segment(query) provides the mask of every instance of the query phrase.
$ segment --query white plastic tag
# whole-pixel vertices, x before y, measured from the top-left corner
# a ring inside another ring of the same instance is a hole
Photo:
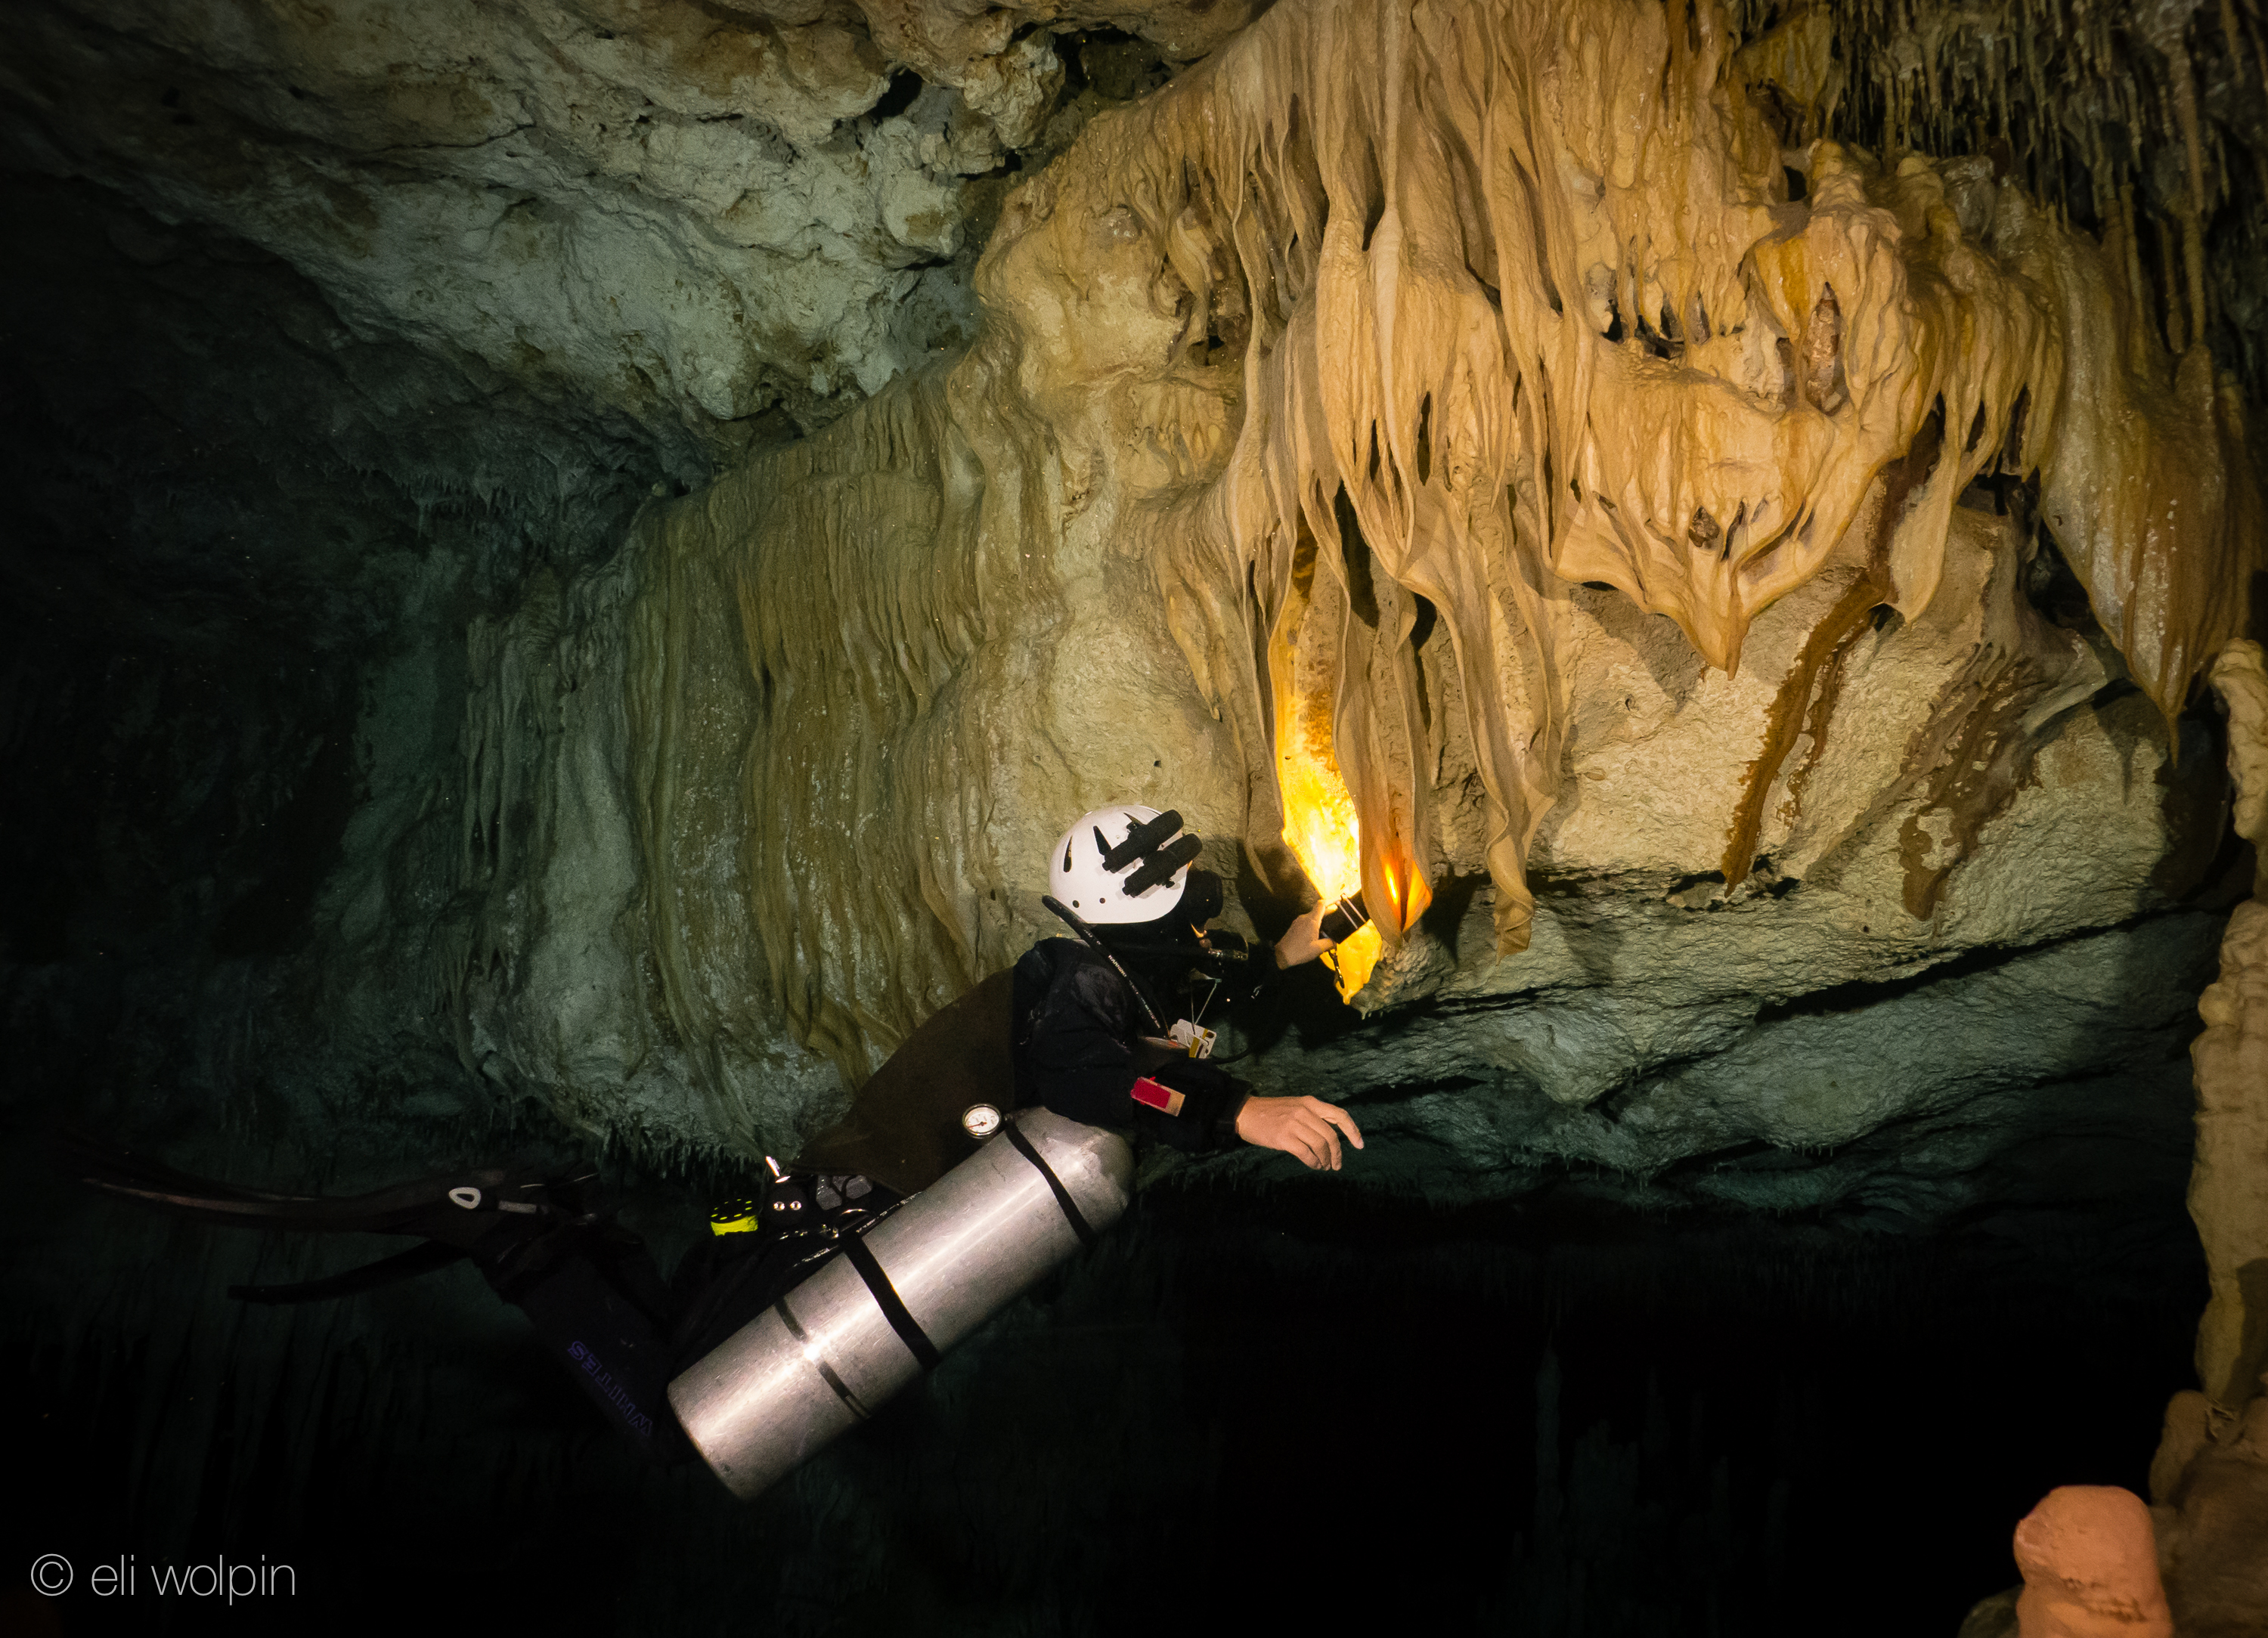
[[[1190,1058],[1204,1059],[1211,1057],[1218,1039],[1218,1032],[1186,1019],[1175,1021],[1168,1032],[1169,1039],[1186,1052]]]

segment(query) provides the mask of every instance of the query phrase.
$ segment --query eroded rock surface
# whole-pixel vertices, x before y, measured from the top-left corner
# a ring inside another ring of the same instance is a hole
[[[12,11],[0,75],[9,167],[99,182],[164,218],[222,227],[286,260],[317,283],[359,333],[406,339],[503,380],[690,428],[720,455],[819,423],[971,333],[966,266],[992,197],[969,180],[1005,174],[1017,151],[1044,150],[1066,75],[1044,23],[1068,31],[1103,18],[1075,6],[950,8],[819,0],[713,6],[677,0],[461,6],[434,0],[366,0],[313,8],[239,0],[185,4],[60,0]],[[1248,20],[1248,7],[1167,4],[1110,11],[1174,58],[1199,55]]]
[[[372,663],[357,745],[364,797],[320,916],[332,1049],[376,1059],[422,1031],[463,1068],[600,1135],[656,1150],[788,1148],[921,1017],[1042,933],[1036,861],[1066,811],[1124,795],[1182,805],[1263,918],[1359,884],[1391,912],[1359,1018],[1300,1019],[1248,1061],[1257,1081],[1359,1094],[1484,1193],[1528,1166],[1596,1164],[1642,1177],[1713,1155],[1704,1192],[1790,1203],[1847,1199],[1888,1165],[1949,1180],[1984,1163],[1960,1113],[1988,1093],[2015,1128],[2051,1130],[2058,1086],[2111,1119],[2160,1120],[2157,1069],[2216,937],[2222,797],[2207,724],[2174,725],[2190,675],[2242,614],[2231,591],[2257,550],[2237,404],[2200,349],[2176,361],[2125,250],[2070,232],[1982,159],[1889,165],[1823,139],[1815,19],[1744,44],[1705,9],[1682,32],[1642,6],[1236,10],[489,8],[469,22],[377,0],[316,26],[261,9],[43,4],[24,12],[7,94],[15,160],[269,246],[336,305],[317,350],[407,336],[491,401],[592,407],[662,499],[603,569],[581,546],[469,606],[465,645],[408,643]],[[833,421],[683,500],[719,452]],[[2036,1048],[2012,1065],[1990,1022],[2013,1007],[2043,1019]],[[1019,164],[1025,167],[973,286],[968,269]],[[449,503],[490,505],[504,492],[477,474]]]
[[[2255,933],[2225,834],[2219,721],[2183,690],[2230,625],[2247,559],[2237,407],[2214,362],[2263,374],[2239,128],[2257,119],[2257,20],[2233,7],[2076,12],[2046,0],[1720,17],[1642,5],[1422,7],[1390,38],[1380,8],[913,4],[150,4],[30,0],[0,23],[0,122],[11,208],[7,604],[11,849],[49,868],[10,898],[1,986],[20,1131],[65,1106],[193,1164],[259,1181],[497,1151],[534,1133],[632,1167],[788,1151],[922,1015],[1040,935],[1038,850],[1070,810],[1126,794],[1184,806],[1261,921],[1356,882],[1396,912],[1360,1010],[1324,995],[1233,1043],[1256,1082],[1357,1103],[1368,1235],[1478,1201],[1618,1206],[1738,1206],[1710,1296],[1675,1312],[1741,1327],[1777,1256],[1836,1226],[1965,1223],[2070,1260],[2073,1291],[2182,1284],[2164,1220],[2191,1161],[2187,1044],[2221,952],[2206,1055],[2242,1067]],[[381,1309],[212,1327],[251,1250],[47,1211],[25,1144],[15,1344],[77,1393],[96,1335],[148,1373],[95,1420],[154,1497],[269,1496],[278,1448],[333,1463],[339,1352],[373,1370],[371,1450],[483,1399],[385,1342],[453,1324]],[[2178,1400],[2161,1498],[2175,1612],[2198,1631],[2245,1631],[2259,1605],[2263,1402]],[[1697,1542],[1601,1424],[1571,1468],[1579,1506],[1528,1543],[1570,1598]],[[2231,1401],[2257,1340],[2244,1187],[2198,1194],[2220,1282],[2200,1358]],[[801,1584],[868,1573],[824,1519],[779,1551]],[[525,1487],[526,1461],[490,1466],[440,1458],[460,1512]],[[1863,1281],[1841,1302],[1921,1317],[1940,1297],[1928,1238],[1896,1304]],[[1247,1153],[1208,1163],[1243,1214],[1291,1164]],[[1612,1256],[1565,1263],[1622,1336]],[[2209,1107],[2235,1163],[2199,1180],[2244,1182],[2242,1097]],[[927,1468],[862,1494],[964,1495]],[[1148,1449],[1171,1490],[1214,1451]],[[2018,1384],[2088,1355],[2079,1326]],[[654,1608],[692,1583],[652,1559]],[[2173,62],[2194,106],[2154,102]]]
[[[1361,886],[1394,913],[1366,1008],[1412,1007],[1380,1029],[1269,1046],[1248,1067],[1263,1085],[1425,1089],[1396,1115],[1488,1168],[1535,1151],[1642,1172],[1747,1142],[1824,1150],[2001,1088],[2106,1074],[2162,1054],[2218,929],[2210,914],[2157,920],[2207,883],[2226,812],[2217,769],[2171,760],[2166,718],[2234,621],[2257,541],[2235,400],[2123,320],[2115,268],[1975,167],[1875,169],[1822,144],[1802,202],[1705,14],[1692,48],[1639,17],[1513,7],[1395,23],[1362,9],[1284,7],[1152,102],[1106,116],[1008,206],[977,276],[988,327],[968,357],[896,388],[816,439],[650,516],[639,535],[630,725],[661,1003],[725,1111],[772,1097],[782,1033],[858,1077],[924,1015],[1040,936],[1041,852],[1067,812],[1118,795],[1178,805],[1262,896]],[[1666,71],[1677,92],[1620,154],[1594,126],[1541,111],[1613,107]],[[1290,797],[1303,754],[1360,844],[1325,859]],[[2180,489],[2170,527],[2093,501],[2111,469]],[[2026,1066],[1959,1018],[2039,1017]],[[1641,180],[1655,153],[1710,156],[1689,197]],[[1837,990],[1911,1010],[1839,1037]],[[1475,169],[1478,131],[1517,131],[1536,158]],[[1378,84],[1333,77],[1359,49],[1388,65]],[[1972,957],[1994,975],[1929,984],[1931,968]],[[1598,24],[1613,53],[1557,53]],[[2210,481],[2152,461],[2177,443]]]
[[[2200,999],[2198,1010],[2206,1027],[2191,1047],[2198,1090],[2197,1160],[2190,1202],[2212,1267],[2213,1292],[2198,1335],[2198,1370],[2209,1397],[2234,1412],[2253,1397],[2268,1366],[2268,1179],[2261,1161],[2268,1153],[2268,892],[2256,887],[2255,897],[2234,911],[2221,948],[2219,977]],[[2239,788],[2238,826],[2263,858],[2268,858],[2268,679],[2264,678],[2258,644],[2234,645],[2215,667],[2215,681],[2230,704],[2231,766]]]
[[[2202,1389],[2177,1392],[2170,1403],[2150,1479],[2169,1588],[2180,1632],[2212,1638],[2257,1629],[2268,1601],[2268,863],[2254,876],[2255,896],[2231,914],[2217,975],[2198,1003],[2205,1029],[2191,1045],[2196,1088],[2196,1144],[2188,1202],[2208,1260],[2210,1295],[2197,1335],[2196,1366]],[[2258,643],[2230,644],[2212,673],[2229,716],[2229,772],[2236,790],[2235,826],[2268,862],[2268,687]]]

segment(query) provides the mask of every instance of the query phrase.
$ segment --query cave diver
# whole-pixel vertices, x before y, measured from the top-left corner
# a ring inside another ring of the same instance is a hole
[[[1075,1121],[1126,1131],[1189,1153],[1222,1150],[1241,1142],[1287,1153],[1312,1169],[1339,1170],[1347,1142],[1361,1148],[1359,1128],[1344,1109],[1313,1096],[1256,1097],[1210,1059],[1219,1033],[1204,1020],[1250,1002],[1332,948],[1364,919],[1359,899],[1318,905],[1292,922],[1266,959],[1255,959],[1234,931],[1206,929],[1225,907],[1221,878],[1195,863],[1202,845],[1175,812],[1120,803],[1086,812],[1058,839],[1049,857],[1046,905],[1076,936],[1045,939],[920,1025],[865,1085],[844,1117],[805,1150],[805,1165],[862,1173],[905,1194],[920,1188],[975,1149],[962,1117],[1012,1098],[1006,1108],[1042,1106]]]
[[[1200,845],[1175,812],[1123,803],[1082,814],[1049,856],[1048,906],[1076,936],[1046,939],[918,1027],[860,1091],[849,1112],[787,1167],[770,1159],[757,1194],[725,1203],[666,1282],[641,1238],[618,1223],[594,1172],[528,1166],[467,1169],[348,1198],[280,1194],[204,1180],[76,1133],[58,1136],[55,1155],[65,1168],[92,1186],[205,1220],[271,1230],[367,1231],[414,1237],[420,1244],[372,1265],[301,1284],[231,1288],[242,1301],[293,1303],[342,1296],[468,1260],[501,1298],[519,1308],[606,1420],[649,1460],[675,1464],[696,1454],[672,1411],[669,1387],[841,1257],[851,1262],[916,1352],[925,1347],[861,1237],[1004,1129],[1077,1217],[1059,1181],[1015,1126],[1013,1112],[1042,1108],[1081,1128],[1112,1128],[1193,1153],[1246,1143],[1287,1153],[1312,1169],[1339,1169],[1345,1142],[1362,1147],[1359,1128],[1343,1108],[1310,1096],[1257,1097],[1209,1058],[1219,1033],[1204,1019],[1321,956],[1349,929],[1322,904],[1298,917],[1260,962],[1233,931],[1205,929],[1224,907],[1220,878],[1196,865]]]
[[[1013,969],[1017,1085],[1020,1098],[1089,1124],[1127,1127],[1185,1151],[1219,1149],[1241,1141],[1290,1154],[1312,1169],[1341,1169],[1344,1142],[1363,1143],[1357,1123],[1343,1108],[1311,1096],[1265,1097],[1251,1094],[1209,1060],[1217,1034],[1203,1023],[1215,1003],[1246,1003],[1282,973],[1314,960],[1336,944],[1320,929],[1329,907],[1322,902],[1293,922],[1274,945],[1272,964],[1248,964],[1240,937],[1205,929],[1224,907],[1219,877],[1195,864],[1198,838],[1182,830],[1179,815],[1138,805],[1119,805],[1087,812],[1065,833],[1049,862],[1049,907],[1079,935],[1042,941]]]

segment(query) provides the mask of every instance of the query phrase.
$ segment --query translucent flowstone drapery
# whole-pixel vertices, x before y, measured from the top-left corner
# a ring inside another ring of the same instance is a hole
[[[1823,139],[1784,145],[1816,41],[1740,42],[1715,7],[1576,0],[1394,5],[1285,4],[1148,100],[1099,116],[1071,151],[1010,199],[977,273],[987,326],[976,347],[798,446],[652,518],[633,694],[662,986],[679,1029],[713,1039],[755,985],[855,1078],[917,1020],[1029,937],[1034,863],[1064,812],[1177,772],[1278,893],[1363,888],[1383,944],[1370,1003],[1422,992],[1454,959],[1418,931],[1447,871],[1484,871],[1500,955],[1529,941],[1528,849],[1565,787],[1569,599],[1587,583],[1674,621],[1708,664],[1733,672],[1760,614],[1837,565],[1838,590],[1786,660],[1726,837],[1722,876],[1739,885],[1775,803],[1794,802],[1825,741],[1851,646],[1894,621],[1918,628],[1947,594],[1977,599],[1984,634],[1876,805],[1921,791],[1949,818],[1911,834],[1907,910],[1923,919],[1983,826],[2025,782],[2039,724],[2102,682],[2102,658],[2009,591],[2046,534],[2076,572],[2117,657],[2168,716],[2240,622],[2261,539],[2238,402],[2200,348],[2169,355],[2113,253],[2035,207],[1984,160],[1879,162]]]

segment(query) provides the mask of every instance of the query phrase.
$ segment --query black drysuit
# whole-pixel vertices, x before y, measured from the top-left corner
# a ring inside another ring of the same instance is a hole
[[[63,1157],[85,1181],[209,1219],[269,1228],[348,1229],[422,1237],[429,1244],[371,1268],[302,1287],[247,1290],[253,1301],[296,1301],[345,1294],[468,1256],[499,1295],[527,1313],[543,1341],[610,1421],[649,1459],[681,1462],[694,1454],[666,1404],[666,1385],[833,1254],[839,1233],[855,1233],[900,1194],[878,1183],[855,1208],[834,1191],[849,1179],[811,1172],[770,1185],[764,1222],[799,1221],[797,1230],[709,1237],[695,1246],[666,1287],[639,1238],[615,1226],[582,1187],[497,1172],[466,1173],[345,1201],[259,1194],[187,1176],[88,1140]],[[1203,952],[1191,938],[1124,957],[1150,1010],[1108,959],[1079,940],[1057,938],[1038,944],[1016,965],[1008,987],[997,977],[908,1044],[917,1061],[894,1082],[879,1076],[867,1091],[907,1104],[900,1120],[949,1122],[954,1138],[974,1148],[957,1119],[967,1089],[1009,1098],[1005,1047],[1012,1047],[1014,1105],[1042,1105],[1075,1121],[1132,1130],[1189,1151],[1229,1145],[1247,1092],[1222,1069],[1144,1039],[1188,1012],[1170,1000]],[[903,1187],[918,1189],[961,1152],[952,1144],[882,1146],[909,1171]],[[1144,1077],[1182,1095],[1177,1113],[1137,1102],[1133,1088]],[[1265,973],[1217,986],[1216,1002],[1250,995],[1278,976],[1270,962]],[[823,1172],[865,1172],[851,1143]],[[1010,1042],[1000,1041],[999,988],[1011,988]],[[894,1112],[878,1110],[867,1124],[887,1136]],[[792,1195],[802,1210],[775,1211]],[[930,1074],[949,1059],[957,1074]]]
[[[1127,976],[1103,954],[1076,938],[1054,938],[1034,946],[1014,967],[1013,1029],[1017,1105],[1042,1104],[1055,1113],[1086,1124],[1125,1128],[1191,1152],[1226,1147],[1236,1141],[1234,1126],[1248,1091],[1225,1070],[1149,1039],[1187,1013],[1169,1001],[1174,979],[1201,952],[1195,947],[1124,959]],[[1182,1095],[1176,1114],[1136,1099],[1134,1087],[1145,1078]],[[1218,999],[1241,1000],[1257,992],[1275,973],[1271,960],[1265,971],[1224,983]]]

